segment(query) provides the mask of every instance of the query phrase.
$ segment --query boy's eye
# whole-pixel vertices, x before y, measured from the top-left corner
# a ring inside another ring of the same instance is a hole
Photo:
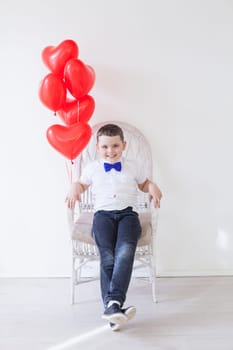
[[[114,145],[110,147],[114,148],[118,148],[119,146],[119,144],[114,144]],[[106,145],[101,146],[102,149],[106,149],[110,148]]]

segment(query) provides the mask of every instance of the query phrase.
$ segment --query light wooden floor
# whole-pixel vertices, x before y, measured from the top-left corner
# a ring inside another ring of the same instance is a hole
[[[151,300],[150,286],[143,280],[132,279],[126,304],[134,304],[137,308],[137,315],[119,332],[112,332],[105,321],[101,319],[102,307],[99,290],[99,281],[84,283],[80,286],[79,301],[74,307],[69,304],[69,279],[0,279],[0,350],[59,350],[64,349],[107,350],[124,349],[137,350],[233,350],[233,277],[184,277],[182,278],[158,278],[157,286],[159,302],[155,305]]]

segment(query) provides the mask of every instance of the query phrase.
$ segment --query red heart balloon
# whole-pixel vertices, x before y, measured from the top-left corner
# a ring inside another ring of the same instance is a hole
[[[77,58],[79,49],[78,48],[77,44],[72,40],[65,40],[62,42],[57,46],[49,46],[44,48],[42,52],[42,59],[44,63],[54,74],[63,75],[63,71],[66,63],[67,63],[67,61],[73,58]]]
[[[39,95],[40,99],[45,106],[54,111],[56,111],[62,108],[65,102],[66,98],[66,88],[64,82],[56,75],[52,73],[49,73],[41,82],[39,88]]]
[[[78,123],[73,126],[68,127],[56,124],[49,127],[46,134],[48,142],[50,143],[52,147],[69,159],[72,160],[76,158],[82,151],[85,148],[89,141],[92,133],[91,128],[88,124],[84,123]]]
[[[93,86],[95,81],[95,73],[93,68],[89,66],[84,64],[81,60],[77,59],[70,59],[66,64],[64,70],[64,77],[66,86],[70,93],[77,99],[86,95],[87,95]]]
[[[84,122],[84,123],[88,122],[92,115],[94,111],[95,106],[95,102],[92,96],[88,95],[87,95],[77,100],[75,100],[67,99],[62,109],[57,112],[60,118],[62,119],[65,124],[69,126],[74,124],[78,122]]]

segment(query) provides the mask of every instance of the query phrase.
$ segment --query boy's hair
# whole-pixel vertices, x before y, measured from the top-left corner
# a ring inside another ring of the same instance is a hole
[[[124,137],[123,130],[118,126],[114,124],[106,124],[99,129],[97,133],[97,142],[99,141],[99,137],[103,135],[108,136],[117,136],[119,135],[123,143],[124,141]]]

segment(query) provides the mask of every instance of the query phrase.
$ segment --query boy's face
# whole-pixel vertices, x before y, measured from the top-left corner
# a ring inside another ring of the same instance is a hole
[[[124,150],[126,146],[126,142],[122,141],[119,135],[113,136],[107,136],[103,135],[99,137],[97,145],[97,150],[103,159],[110,163],[114,163],[120,159]]]

